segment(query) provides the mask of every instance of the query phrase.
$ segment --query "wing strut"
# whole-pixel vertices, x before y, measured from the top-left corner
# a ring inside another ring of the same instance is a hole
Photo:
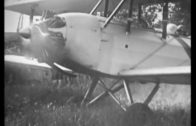
[[[22,30],[23,24],[23,14],[21,14],[19,18],[18,24],[17,27],[17,34],[21,28]]]
[[[105,0],[105,4],[104,13],[104,17],[107,17],[108,12],[109,0]]]
[[[146,99],[144,102],[144,104],[148,105],[151,101],[154,96],[157,92],[159,88],[159,83],[156,83],[155,87],[153,89],[150,94]]]
[[[93,77],[92,82],[89,87],[84,97],[84,98],[81,103],[82,106],[85,105],[86,102],[88,101],[92,94],[95,88],[98,83],[99,79],[98,78],[94,78]]]
[[[134,0],[130,0],[129,9],[128,18],[131,19],[132,17],[133,3]],[[127,25],[127,31],[129,34],[131,30],[131,26],[132,20],[128,20]]]
[[[118,4],[114,10],[107,19],[104,24],[102,28],[106,28],[107,26],[116,14],[122,6],[127,0],[121,0],[119,4]]]
[[[129,81],[123,80],[123,84],[124,84],[125,91],[127,95],[129,101],[132,105],[134,102],[132,96],[132,95],[128,82]]]
[[[165,39],[166,39],[167,33],[167,29],[168,15],[168,2],[166,2],[163,7],[163,22],[162,20],[163,28],[162,32],[163,30],[162,34],[162,38]]]
[[[33,22],[34,12],[35,10],[32,6],[31,10],[30,21],[30,26]]]
[[[90,14],[92,15],[96,10],[102,2],[104,0],[99,0],[92,10],[91,10]]]
[[[141,22],[141,18],[142,8],[142,4],[138,4],[138,21]]]

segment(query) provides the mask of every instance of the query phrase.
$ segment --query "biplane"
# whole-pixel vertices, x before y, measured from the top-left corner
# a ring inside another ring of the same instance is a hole
[[[129,85],[133,82],[139,82],[145,84],[151,82],[155,83],[155,86],[147,98],[141,105],[148,105],[158,90],[160,83],[169,84],[190,84],[191,74],[190,68],[191,48],[190,38],[186,38],[179,35],[167,33],[168,15],[168,2],[182,2],[179,0],[116,0],[116,6],[111,5],[112,0],[83,0],[82,2],[79,0],[37,0],[25,1],[21,1],[9,2],[5,5],[5,9],[11,10],[25,14],[30,15],[30,26],[19,31],[15,34],[21,39],[16,43],[18,43],[40,61],[45,63],[52,68],[60,70],[67,74],[71,75],[70,71],[68,72],[63,67],[67,68],[74,72],[73,76],[77,73],[81,73],[89,75],[92,77],[92,82],[87,91],[81,104],[88,106],[95,103],[106,96],[110,96],[120,105],[122,109],[126,111],[127,107],[123,106],[115,95],[115,93],[124,88],[128,99],[132,106],[139,104],[134,103]],[[137,20],[140,22],[142,10],[142,6],[148,4],[153,4],[156,3],[163,3],[163,29],[159,32],[151,28],[136,27],[133,17],[133,8],[138,8],[138,15]],[[120,22],[114,18],[122,7],[128,7],[128,16],[126,22]],[[95,98],[90,99],[97,85],[100,85],[106,90]],[[102,78],[110,78],[115,80],[109,88],[103,81]],[[42,16],[39,23],[34,24],[32,18],[37,15]],[[103,10],[103,16],[98,15],[93,13],[100,9]],[[5,62],[17,62],[10,58],[5,58]],[[61,65],[61,68],[53,64],[55,63]],[[112,11],[110,9],[114,7]]]

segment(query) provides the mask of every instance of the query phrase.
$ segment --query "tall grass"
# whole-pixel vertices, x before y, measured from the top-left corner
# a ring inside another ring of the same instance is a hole
[[[109,97],[100,102],[95,105],[88,107],[81,107],[80,104],[86,90],[91,81],[89,77],[81,75],[75,79],[70,80],[60,86],[54,83],[50,83],[46,82],[44,83],[32,82],[16,84],[5,84],[5,125],[8,126],[118,126],[122,125],[122,118],[124,114],[123,110]],[[163,105],[161,108],[151,106],[154,110],[155,118],[155,126],[190,126],[190,109],[184,110],[186,109],[174,106],[167,106]],[[158,105],[161,106],[161,104]]]

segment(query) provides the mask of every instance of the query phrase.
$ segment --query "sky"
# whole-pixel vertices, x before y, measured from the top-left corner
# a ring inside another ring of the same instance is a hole
[[[5,15],[4,20],[5,24],[4,27],[4,31],[7,32],[16,32],[17,27],[20,15],[21,14],[16,12],[5,10],[4,11],[4,17]],[[23,27],[28,26],[29,22],[29,16],[25,15],[24,14],[23,23]]]
[[[4,27],[4,32],[16,32],[18,21],[19,21],[20,13],[15,12],[6,10],[4,10],[4,24],[5,22]],[[25,15],[24,18],[23,22],[25,27],[27,25],[29,24],[29,16]],[[14,1],[12,0],[4,0],[6,4],[7,3],[11,1]]]

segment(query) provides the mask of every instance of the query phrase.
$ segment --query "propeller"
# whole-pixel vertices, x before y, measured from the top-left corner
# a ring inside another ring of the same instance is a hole
[[[31,32],[29,27],[27,27],[25,28],[21,30],[20,30],[18,34],[24,38],[26,39],[30,39],[31,35]]]
[[[5,32],[4,35],[5,49],[5,53],[9,52],[14,53],[18,53],[16,52],[14,51],[16,50],[12,50],[17,48],[21,51],[24,51],[27,46],[28,48],[28,46],[30,43],[30,38],[31,36],[29,28],[24,28],[26,29],[23,29],[17,32]]]
[[[59,59],[61,59],[62,56],[61,55],[64,49],[66,39],[65,38],[64,33],[66,26],[66,22],[61,18],[57,16],[53,16],[53,17],[47,19],[37,24],[33,24],[28,27],[24,28],[20,30],[16,30],[19,31],[11,34],[9,33],[5,33],[6,37],[5,36],[6,41],[6,45],[12,45],[19,47],[23,52],[21,53],[26,53],[33,54],[29,56],[32,56],[39,59],[40,62],[49,62],[55,61]],[[62,30],[63,27],[63,32]]]

